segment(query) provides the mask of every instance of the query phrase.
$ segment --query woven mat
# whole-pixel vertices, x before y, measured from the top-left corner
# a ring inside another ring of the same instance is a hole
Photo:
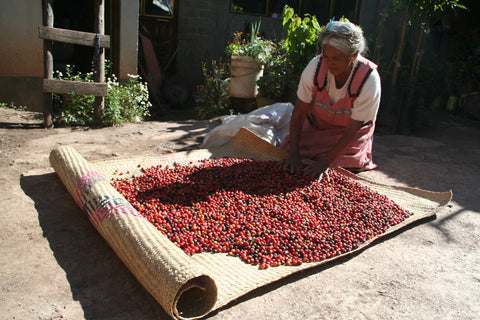
[[[255,289],[302,270],[320,265],[362,249],[369,245],[378,238],[370,240],[354,251],[318,263],[304,263],[299,266],[287,266],[273,267],[263,270],[243,262],[238,258],[219,253],[204,253],[188,256],[138,213],[110,184],[112,178],[118,178],[118,172],[127,173],[124,177],[141,174],[140,167],[147,167],[161,164],[186,163],[207,158],[224,156],[262,160],[278,160],[286,158],[286,153],[261,139],[246,129],[242,129],[230,142],[218,148],[211,150],[204,149],[157,156],[139,156],[88,162],[73,147],[63,146],[53,150],[50,155],[50,161],[56,172],[76,202],[88,216],[94,226],[138,280],[160,304],[170,316],[176,319],[194,319],[199,318],[218,308]],[[380,236],[384,236],[419,220],[434,216],[437,211],[451,200],[451,192],[433,192],[410,188],[385,185],[370,181],[345,172],[347,174],[380,193],[384,194],[401,206],[414,214],[400,224],[390,228]]]

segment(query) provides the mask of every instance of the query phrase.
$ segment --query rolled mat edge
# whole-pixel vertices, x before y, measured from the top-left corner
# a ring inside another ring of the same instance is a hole
[[[170,316],[176,319],[197,319],[210,312],[217,300],[217,287],[214,280],[193,264],[188,256],[144,218],[126,201],[122,195],[73,148],[69,146],[60,146],[50,152],[50,163],[69,192],[94,226],[126,266],[144,287],[159,303]]]

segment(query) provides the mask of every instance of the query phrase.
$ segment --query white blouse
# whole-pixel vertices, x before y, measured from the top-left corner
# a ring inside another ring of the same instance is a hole
[[[381,92],[381,83],[379,74],[377,70],[374,70],[369,76],[364,85],[359,95],[355,100],[353,104],[351,116],[352,119],[365,122],[371,121],[375,121],[377,115],[380,102]],[[308,103],[312,102],[313,97],[312,97],[314,85],[314,77],[318,62],[320,56],[316,56],[309,63],[302,73],[297,92],[298,98],[304,102]],[[335,103],[346,96],[347,92],[347,87],[358,59],[354,63],[354,65],[348,79],[342,88],[336,88],[334,76],[327,70],[327,91],[330,97],[331,104]]]

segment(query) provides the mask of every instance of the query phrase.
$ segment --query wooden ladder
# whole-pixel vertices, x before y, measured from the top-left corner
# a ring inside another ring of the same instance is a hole
[[[95,33],[84,32],[58,28],[54,28],[53,0],[43,0],[43,15],[44,25],[39,25],[39,37],[44,40],[44,77],[43,81],[44,103],[44,127],[53,129],[52,111],[53,93],[64,94],[74,92],[81,95],[91,95],[95,96],[95,116],[94,121],[95,125],[100,125],[103,117],[104,105],[104,98],[107,94],[108,86],[105,82],[105,48],[110,48],[110,36],[105,35],[104,16],[104,0],[95,0]],[[84,82],[53,79],[53,41],[86,46],[95,47],[93,59],[95,63],[94,74],[94,82]]]

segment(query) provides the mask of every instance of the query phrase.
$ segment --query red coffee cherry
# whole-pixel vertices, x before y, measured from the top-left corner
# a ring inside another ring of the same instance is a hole
[[[355,249],[363,243],[385,232],[388,228],[405,220],[411,214],[386,197],[357,182],[335,170],[331,170],[328,180],[316,181],[303,172],[291,174],[277,162],[230,158],[204,160],[184,167],[177,163],[171,168],[154,167],[143,169],[143,175],[130,179],[119,179],[112,182],[113,186],[150,222],[188,255],[203,252],[226,253],[263,269],[273,266],[286,265],[299,265],[305,262],[318,262]]]

